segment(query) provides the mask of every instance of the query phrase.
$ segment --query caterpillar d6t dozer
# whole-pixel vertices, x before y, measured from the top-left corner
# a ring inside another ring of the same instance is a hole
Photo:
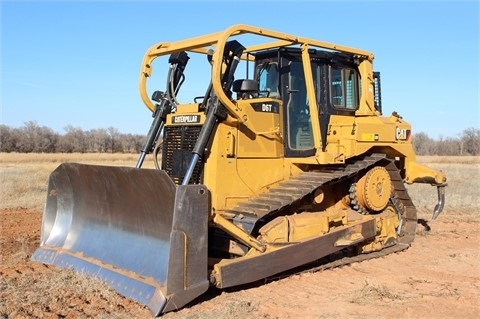
[[[433,220],[443,210],[446,178],[443,173],[418,164],[411,143],[411,126],[395,112],[389,116],[382,116],[380,74],[372,69],[373,54],[367,51],[245,25],[235,25],[224,31],[175,42],[162,42],[151,47],[144,56],[140,76],[140,96],[153,115],[153,122],[137,163],[130,168],[63,163],[50,176],[41,234],[41,244],[31,259],[85,273],[100,278],[120,293],[148,306],[154,316],[183,307],[212,286],[223,288],[254,282],[311,263],[331,267],[385,255],[408,248],[414,238],[417,221],[417,213],[404,184],[425,183],[436,186],[439,201],[433,212]],[[147,79],[151,76],[154,60],[167,76],[165,91],[147,92]],[[146,158],[152,158],[156,169],[141,168]]]

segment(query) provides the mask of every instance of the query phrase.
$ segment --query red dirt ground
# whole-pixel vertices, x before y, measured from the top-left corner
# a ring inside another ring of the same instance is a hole
[[[212,290],[180,311],[164,314],[164,318],[392,318],[480,318],[480,240],[478,219],[456,219],[454,211],[443,213],[436,221],[428,221],[431,231],[426,231],[424,226],[418,224],[416,240],[408,250],[381,258],[366,261],[339,268],[311,273],[296,274],[286,278],[240,290],[217,291]],[[1,251],[0,280],[0,318],[151,318],[145,307],[120,296],[96,281],[68,271],[30,261],[29,258],[39,244],[41,221],[41,213],[22,210],[2,210],[0,214],[1,226],[0,239]]]

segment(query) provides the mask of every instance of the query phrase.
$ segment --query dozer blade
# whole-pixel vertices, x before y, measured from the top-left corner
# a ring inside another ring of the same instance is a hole
[[[63,163],[49,177],[47,197],[42,224],[40,246],[32,256],[32,260],[74,270],[101,279],[121,294],[148,306],[154,316],[181,307],[206,291],[209,285],[207,273],[207,235],[209,204],[209,190],[203,185],[176,186],[164,171],[121,167],[114,167]]]

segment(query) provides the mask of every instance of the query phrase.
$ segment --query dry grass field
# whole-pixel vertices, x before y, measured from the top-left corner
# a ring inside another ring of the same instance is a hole
[[[427,222],[431,230],[419,224],[415,241],[409,249],[400,253],[339,268],[313,273],[304,273],[258,285],[220,291],[213,289],[183,309],[164,315],[164,318],[389,318],[479,318],[480,314],[480,195],[480,157],[418,157],[419,162],[447,172],[448,184],[445,210],[436,221],[431,221],[431,211],[437,201],[435,189],[427,185],[410,185],[408,190],[419,211],[419,217]],[[29,261],[30,256],[39,244],[42,211],[45,198],[48,176],[61,162],[76,162],[103,165],[135,166],[137,158],[136,154],[0,154],[0,216],[1,220],[0,237],[1,256],[0,273],[0,318],[149,318],[150,314],[145,307],[122,297],[97,281],[74,273]],[[152,168],[151,159],[147,158],[145,167]]]
[[[455,211],[458,217],[480,219],[480,157],[470,157],[453,156],[449,157],[433,156],[418,156],[419,162],[435,169],[441,170],[445,172],[448,180],[448,184],[446,192],[446,213]],[[430,186],[422,184],[407,185],[408,190],[417,208],[421,212],[430,211],[437,202],[437,194]]]
[[[138,154],[126,154],[92,153],[83,154],[75,153],[64,154],[4,153],[0,153],[0,180],[2,187],[2,191],[0,197],[0,209],[11,208],[42,209],[45,199],[48,177],[53,170],[60,164],[64,162],[75,162],[87,164],[122,166],[127,166],[134,167],[138,158]],[[153,161],[147,156],[143,167],[148,168],[153,168]]]
[[[74,154],[34,154],[0,153],[0,180],[2,187],[0,202],[0,209],[22,208],[27,209],[42,209],[47,186],[48,176],[58,165],[64,162],[75,162],[87,164],[122,166],[134,167],[139,156],[135,154],[108,154],[102,153]],[[466,157],[454,156],[449,157],[431,156],[418,157],[420,163],[445,171],[449,179],[448,195],[447,207],[465,210],[478,209],[480,205],[479,187],[474,187],[480,185],[480,157],[470,156]],[[417,184],[409,186],[411,195],[418,209],[431,209],[436,203],[436,192],[426,185]],[[148,155],[142,167],[149,168],[154,167],[151,159]]]

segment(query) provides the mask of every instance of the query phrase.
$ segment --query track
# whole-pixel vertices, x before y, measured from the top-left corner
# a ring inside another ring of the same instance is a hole
[[[398,237],[398,242],[393,246],[387,247],[381,250],[365,254],[360,254],[353,256],[343,256],[329,262],[323,263],[320,265],[311,267],[298,273],[312,272],[341,266],[370,259],[382,257],[387,255],[393,253],[407,249],[414,240],[417,222],[417,211],[404,185],[401,177],[396,167],[392,161],[386,167],[390,175],[390,177],[394,186],[393,197],[390,199],[403,218],[400,233]]]
[[[238,204],[235,208],[228,212],[234,215],[233,222],[252,233],[261,225],[279,215],[296,212],[304,203],[308,201],[319,187],[331,187],[335,184],[345,182],[358,176],[375,166],[384,166],[387,170],[394,188],[390,201],[401,218],[398,232],[398,240],[396,244],[378,251],[350,256],[337,254],[327,260],[321,259],[316,265],[300,272],[308,272],[331,268],[365,260],[380,257],[409,248],[414,239],[417,222],[417,211],[405,187],[399,171],[391,159],[386,158],[385,154],[372,154],[339,169],[305,172],[260,196]]]

